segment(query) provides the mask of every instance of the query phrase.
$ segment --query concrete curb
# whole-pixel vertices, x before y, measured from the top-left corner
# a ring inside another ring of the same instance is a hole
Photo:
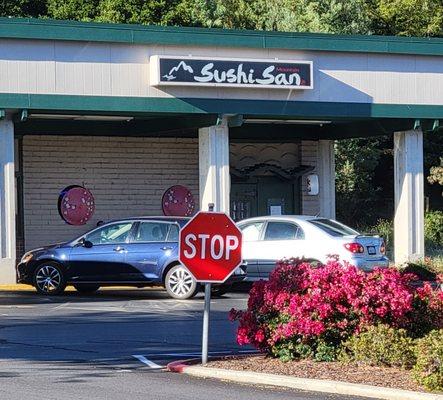
[[[325,393],[364,397],[377,399],[390,400],[443,400],[443,395],[437,394],[417,392],[405,390],[350,383],[338,381],[314,379],[291,377],[287,376],[264,373],[244,371],[228,370],[216,368],[204,367],[200,365],[196,365],[200,360],[193,359],[193,360],[178,361],[168,364],[167,369],[172,372],[184,373],[190,375],[203,378],[213,378],[240,383],[253,384],[288,388]]]

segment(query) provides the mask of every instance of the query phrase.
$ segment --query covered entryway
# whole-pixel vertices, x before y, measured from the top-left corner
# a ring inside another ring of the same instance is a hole
[[[358,37],[343,37],[262,32],[232,32],[187,28],[148,27],[31,20],[2,20],[0,24],[0,70],[3,74],[0,86],[0,282],[14,282],[16,257],[24,250],[18,240],[24,238],[24,249],[66,239],[104,219],[117,218],[131,214],[162,214],[161,197],[171,185],[184,184],[196,199],[196,207],[205,210],[212,204],[219,211],[232,212],[235,218],[275,213],[297,213],[335,217],[334,139],[392,134],[395,159],[395,262],[423,257],[423,131],[438,132],[443,113],[442,42],[437,39]],[[65,186],[83,184],[97,194],[97,213],[84,226],[72,228],[59,218],[56,199]]]

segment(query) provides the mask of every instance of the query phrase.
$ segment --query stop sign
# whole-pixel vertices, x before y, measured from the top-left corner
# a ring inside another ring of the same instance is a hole
[[[224,213],[208,212],[199,212],[196,216],[187,223],[180,232],[180,245],[179,258],[181,263],[187,267],[197,281],[201,282],[216,283],[223,283],[234,271],[242,262],[241,252],[242,244],[242,234],[230,217]]]

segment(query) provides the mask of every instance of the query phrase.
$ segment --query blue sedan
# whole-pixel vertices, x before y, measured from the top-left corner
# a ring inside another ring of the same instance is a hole
[[[171,298],[186,299],[193,297],[200,287],[188,270],[178,262],[178,246],[179,230],[188,222],[188,218],[143,217],[109,222],[96,228],[74,240],[29,251],[23,256],[17,267],[17,282],[33,285],[40,294],[55,295],[62,293],[68,284],[73,285],[80,293],[93,293],[101,286],[126,286],[143,287],[163,284]],[[238,269],[224,285],[214,287],[214,294],[224,294],[233,282],[243,281],[245,275],[244,270]]]

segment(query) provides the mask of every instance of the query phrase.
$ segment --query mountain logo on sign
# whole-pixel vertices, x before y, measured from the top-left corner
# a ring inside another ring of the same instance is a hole
[[[168,74],[162,76],[169,81],[176,79],[176,75],[173,74],[177,72],[181,69],[188,72],[192,74],[194,72],[192,67],[188,65],[183,61],[181,61],[178,65],[172,68],[171,69]]]

